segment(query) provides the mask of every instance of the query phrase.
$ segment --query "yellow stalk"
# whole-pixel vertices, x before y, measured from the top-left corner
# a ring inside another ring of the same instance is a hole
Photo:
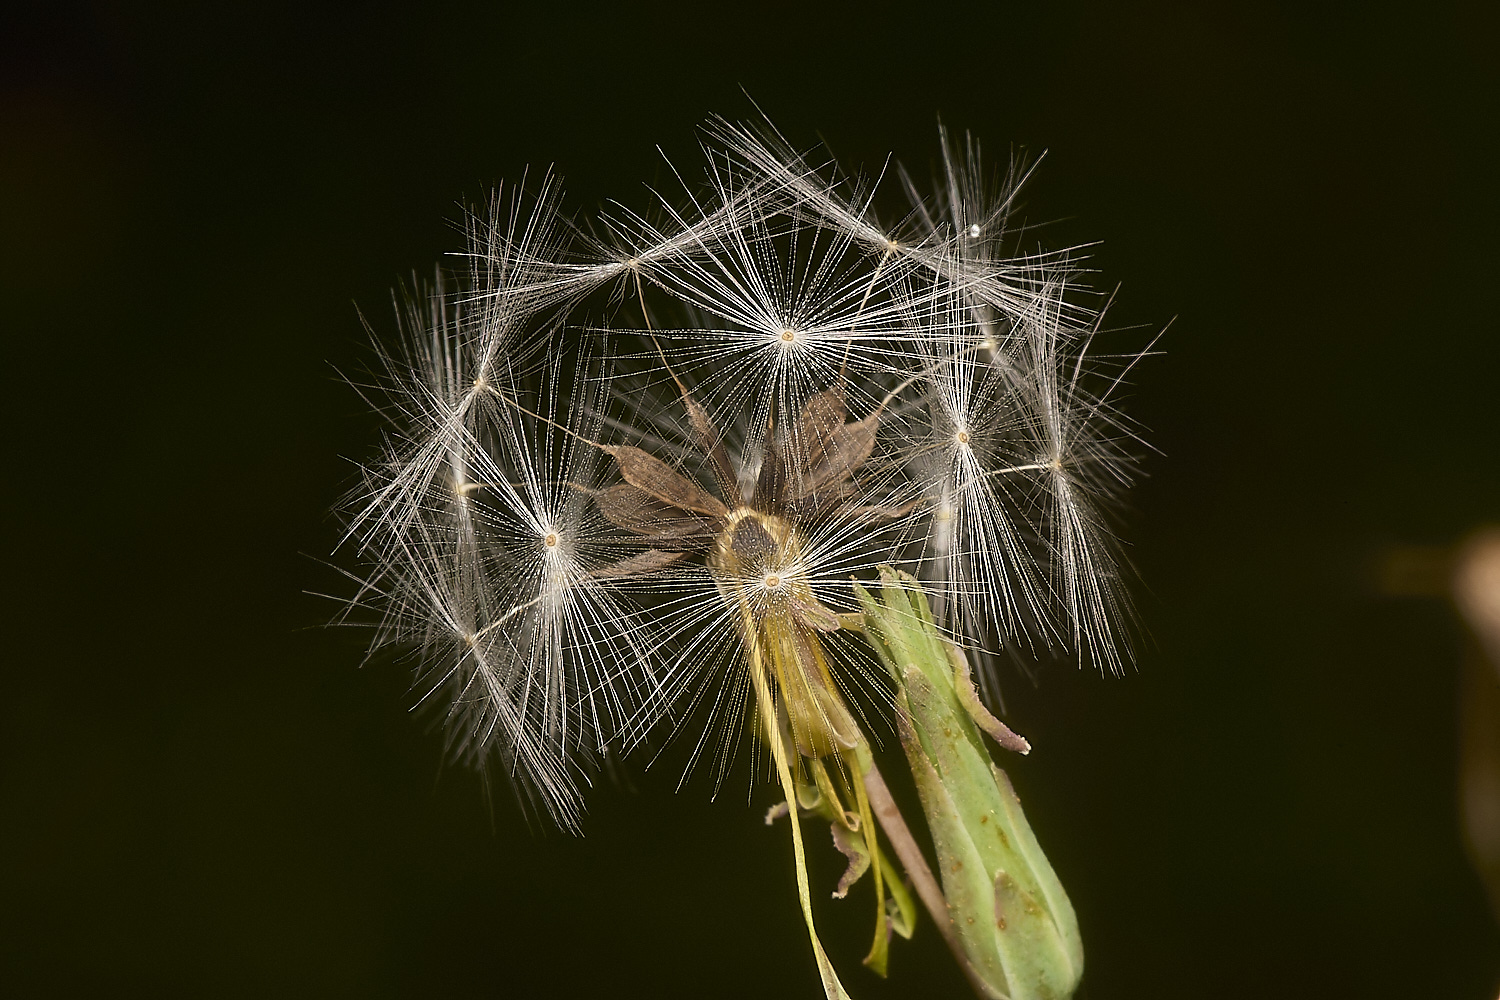
[[[838,794],[821,759],[812,757],[804,762],[812,774],[815,784],[825,801],[829,803],[833,820],[852,832],[859,832],[861,828],[861,819],[856,812],[852,812],[844,806],[843,797]]]
[[[792,831],[799,899],[825,992],[829,1000],[850,1000],[822,946],[817,934],[812,912],[803,841],[798,814],[796,790],[775,709],[767,682],[759,645],[753,638],[756,634],[753,623],[746,615],[747,658],[760,716],[789,808]]]
[[[882,856],[878,846],[876,830],[862,774],[858,771],[858,761],[847,761],[852,770],[852,781],[857,802],[863,836],[870,854],[875,888],[877,915],[874,940],[870,951],[862,962],[883,977],[887,974],[889,944],[882,865]]]

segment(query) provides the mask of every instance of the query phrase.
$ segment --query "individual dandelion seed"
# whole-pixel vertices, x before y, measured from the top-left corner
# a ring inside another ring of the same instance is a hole
[[[372,565],[366,580],[383,598],[373,646],[418,645],[418,703],[446,701],[448,739],[454,754],[482,766],[493,754],[522,797],[563,827],[576,827],[582,812],[579,786],[626,722],[657,697],[652,629],[612,581],[618,576],[634,550],[579,491],[601,476],[600,456],[558,429],[557,415],[566,406],[584,431],[596,430],[601,358],[555,351],[547,363],[517,373],[507,353],[475,358],[499,336],[482,322],[495,320],[494,301],[484,302],[479,323],[439,285],[434,289],[426,316],[410,306],[403,320],[406,349],[386,366],[402,375],[385,386],[399,434],[388,447],[387,460],[367,468],[365,485],[350,501],[357,515],[351,529]]]
[[[643,266],[643,276],[700,314],[714,318],[716,325],[684,328],[667,325],[655,331],[683,373],[705,374],[698,389],[715,405],[729,412],[745,412],[751,426],[766,426],[780,407],[790,408],[842,375],[855,393],[867,393],[877,385],[872,374],[886,366],[893,332],[891,299],[902,282],[898,267],[872,271],[847,237],[757,213],[736,229],[720,234],[702,261],[690,255]]]
[[[587,291],[589,275],[564,274],[565,234],[559,221],[557,184],[548,173],[535,197],[525,198],[518,187],[507,202],[501,189],[494,194],[483,244],[468,255],[470,273],[464,285],[439,270],[432,288],[415,287],[396,307],[399,334],[395,350],[378,349],[380,366],[373,389],[391,425],[379,488],[345,498],[348,519],[344,541],[360,536],[368,523],[398,530],[417,515],[423,495],[437,481],[465,477],[464,467],[485,424],[497,412],[491,388],[503,372],[514,372],[547,342],[546,331],[555,329],[556,311]],[[471,239],[481,230],[471,219]]]
[[[928,273],[935,281],[980,289],[1002,315],[1027,306],[1038,267],[1050,267],[1058,254],[1023,256],[1003,254],[1003,233],[1011,198],[1025,175],[1013,177],[996,192],[997,201],[977,179],[977,144],[969,147],[976,159],[968,173],[957,163],[943,131],[945,163],[956,166],[933,206],[929,206],[901,170],[914,206],[894,224],[881,221],[875,210],[876,196],[883,175],[872,181],[842,173],[835,161],[812,163],[767,122],[749,125],[714,119],[709,131],[722,145],[721,158],[737,166],[748,181],[769,192],[781,211],[809,223],[845,234],[883,264],[896,260]],[[984,198],[982,204],[963,204],[957,214],[943,211],[961,197]],[[950,226],[944,217],[950,213],[963,216],[957,226]]]
[[[660,351],[668,352],[677,371],[695,381],[695,392],[704,404],[730,414],[754,437],[773,424],[777,412],[795,413],[803,400],[839,379],[858,403],[875,403],[884,389],[881,376],[900,367],[896,304],[910,297],[902,261],[872,264],[866,251],[850,234],[808,224],[783,210],[781,196],[770,182],[715,164],[708,171],[711,196],[694,199],[695,217],[673,212],[671,237],[633,217],[628,232],[636,296],[654,343],[643,353],[643,363],[654,364]],[[663,292],[674,307],[659,314],[647,303]]]
[[[1030,171],[1014,160],[999,184],[985,178],[977,143],[969,136],[961,150],[942,129],[943,166],[935,197],[928,203],[904,171],[903,179],[929,244],[935,273],[952,275],[946,320],[931,321],[924,349],[934,358],[925,379],[928,425],[916,472],[937,496],[923,550],[922,577],[938,590],[940,614],[984,649],[1003,636],[1033,648],[1061,643],[1108,672],[1118,672],[1130,655],[1124,632],[1133,612],[1123,585],[1122,558],[1106,514],[1133,479],[1134,452],[1144,445],[1137,429],[1119,413],[1111,397],[1142,352],[1119,358],[1102,357],[1091,350],[1103,317],[1069,296],[1075,267],[1064,252],[1006,256],[1003,237],[1018,189]],[[993,695],[993,672],[980,674]]]
[[[932,298],[910,322],[928,333],[917,342],[927,360],[917,388],[922,400],[911,420],[913,429],[906,443],[906,459],[928,498],[926,529],[912,546],[912,557],[939,606],[939,620],[983,649],[996,649],[1001,641],[1031,643],[1036,623],[1042,620],[1045,582],[1039,573],[1025,507],[1007,478],[1031,460],[1018,442],[1026,416],[1009,366],[996,364],[986,344],[998,338],[972,309],[962,289],[953,288],[945,299]]]
[[[923,577],[949,599],[944,610],[959,631],[983,645],[1002,634],[1042,647],[1059,640],[1110,672],[1117,672],[1129,654],[1122,630],[1131,615],[1123,584],[1118,544],[1106,519],[1107,510],[1130,484],[1139,432],[1119,415],[1109,397],[1135,359],[1094,358],[1088,351],[1097,326],[1079,329],[1063,320],[1063,285],[1040,289],[1030,312],[1015,316],[996,356],[986,349],[994,336],[982,329],[967,305],[955,305],[947,327],[951,335],[931,343],[934,359],[924,380],[926,428],[911,452],[915,474],[935,498],[921,556]],[[1084,385],[1110,362],[1121,369],[1097,396]]]
[[[874,215],[873,206],[877,184],[866,183],[863,178],[844,175],[831,157],[820,163],[810,163],[806,155],[798,153],[768,121],[752,125],[715,117],[707,130],[717,145],[716,154],[727,168],[735,167],[765,189],[777,205],[803,219],[828,226],[884,256],[913,250],[902,245],[895,231],[882,225]]]
[[[1119,674],[1130,654],[1123,632],[1133,614],[1123,578],[1124,565],[1119,543],[1107,521],[1107,511],[1133,482],[1135,463],[1129,451],[1145,446],[1138,427],[1119,411],[1112,398],[1132,368],[1152,347],[1121,357],[1093,357],[1089,351],[1099,325],[1079,331],[1059,323],[1050,298],[1039,297],[1037,313],[1021,318],[1029,379],[1027,431],[1035,460],[1017,466],[1015,472],[1029,481],[1032,502],[1040,510],[1039,531],[1046,544],[1046,562],[1052,598],[1061,612],[1061,625],[1073,648],[1104,670]],[[1102,388],[1090,391],[1088,377],[1105,382]],[[1105,364],[1113,365],[1112,378],[1098,370]]]

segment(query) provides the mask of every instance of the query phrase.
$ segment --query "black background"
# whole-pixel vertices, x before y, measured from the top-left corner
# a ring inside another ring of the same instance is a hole
[[[428,4],[184,3],[23,6],[0,26],[0,326],[4,330],[7,618],[0,734],[0,990],[10,995],[817,996],[817,980],[796,907],[786,832],[759,822],[772,790],[734,785],[718,798],[664,766],[593,795],[585,839],[533,832],[502,796],[490,809],[475,775],[448,767],[397,663],[360,664],[360,636],[319,628],[335,607],[303,592],[340,586],[320,563],[338,534],[328,510],[376,439],[376,421],[336,375],[369,359],[354,303],[388,330],[388,287],[460,246],[457,205],[531,166],[557,164],[580,211],[614,195],[644,205],[642,182],[669,180],[654,144],[691,166],[697,125],[711,112],[749,116],[741,84],[798,145],[825,139],[845,162],[877,169],[889,150],[925,174],[936,152],[935,116],[980,135],[997,162],[1011,144],[1048,153],[1025,210],[1051,246],[1097,240],[1101,284],[1123,286],[1112,320],[1143,342],[1175,316],[1161,355],[1137,368],[1130,406],[1160,446],[1127,525],[1149,639],[1125,680],[1053,665],[1036,688],[1012,684],[1012,721],[1039,749],[1009,769],[1079,912],[1090,961],[1081,997],[1493,997],[1500,984],[1500,938],[1460,847],[1455,792],[1457,665],[1465,638],[1448,605],[1379,596],[1369,568],[1393,542],[1449,543],[1500,511],[1496,457],[1497,18],[1489,5],[1013,5],[873,7]],[[826,941],[856,998],[965,995],[931,928],[896,950],[887,984],[859,969],[870,913],[859,897],[819,904]],[[817,846],[813,878],[831,884],[837,857]]]

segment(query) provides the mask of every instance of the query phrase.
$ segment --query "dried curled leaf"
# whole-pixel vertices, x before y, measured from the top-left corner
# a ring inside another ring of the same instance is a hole
[[[832,838],[835,846],[848,860],[848,864],[833,893],[833,898],[844,899],[850,887],[870,868],[871,857],[863,835],[850,831],[841,823],[831,823]]]
[[[694,435],[700,450],[708,459],[717,485],[724,498],[732,503],[740,502],[741,498],[738,483],[724,445],[722,433],[703,406],[690,394],[683,390],[682,397]]]
[[[804,452],[802,466],[807,469],[821,457],[827,442],[845,423],[847,409],[841,384],[817,394],[807,401],[800,416],[798,426],[798,440]]]
[[[1022,754],[1029,754],[1031,747],[1027,740],[1012,730],[996,717],[984,706],[972,681],[967,659],[961,650],[950,644],[948,648],[949,659],[954,664],[954,688],[958,701],[978,727],[991,736],[1002,748]]]
[[[881,414],[877,411],[859,421],[844,424],[826,439],[820,457],[810,467],[807,482],[807,492],[816,491],[832,483],[841,482],[858,472],[868,460],[873,450]]]
[[[721,501],[704,490],[697,483],[677,472],[665,463],[639,448],[627,445],[613,445],[603,449],[616,460],[622,475],[627,482],[655,498],[678,509],[720,518],[727,516],[728,510]]]
[[[700,547],[709,544],[720,524],[719,519],[683,512],[681,508],[663,502],[639,487],[625,482],[592,493],[596,506],[602,515],[616,526],[636,534],[661,539],[669,539],[682,544],[695,543]]]

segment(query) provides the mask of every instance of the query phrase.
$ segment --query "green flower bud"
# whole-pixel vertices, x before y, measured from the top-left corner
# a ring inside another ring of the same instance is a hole
[[[1072,996],[1082,975],[1083,955],[1074,909],[1027,822],[1018,798],[1005,773],[995,766],[981,736],[981,728],[1006,747],[1025,753],[1030,746],[985,710],[972,686],[964,654],[937,631],[927,600],[915,578],[883,567],[879,600],[861,588],[866,636],[898,684],[897,711],[900,736],[933,838],[951,923],[968,961],[971,980],[991,996],[1011,1000],[1055,1000]]]

